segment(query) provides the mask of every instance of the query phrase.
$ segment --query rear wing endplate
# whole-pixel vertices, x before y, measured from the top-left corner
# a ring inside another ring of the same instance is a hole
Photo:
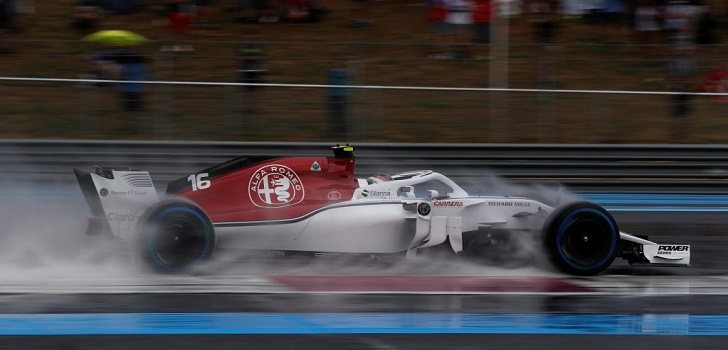
[[[96,172],[90,173],[75,169],[74,171],[93,218],[102,222],[103,227],[115,236],[129,238],[133,236],[138,221],[145,209],[159,201],[159,196],[147,171],[119,170],[108,168],[96,168]]]

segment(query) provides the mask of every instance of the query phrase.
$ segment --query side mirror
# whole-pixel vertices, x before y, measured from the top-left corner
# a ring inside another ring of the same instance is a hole
[[[412,186],[402,186],[398,191],[398,196],[408,198],[415,198],[414,187]]]
[[[438,197],[439,196],[439,192],[436,190],[428,190],[427,192],[426,199],[433,199]]]

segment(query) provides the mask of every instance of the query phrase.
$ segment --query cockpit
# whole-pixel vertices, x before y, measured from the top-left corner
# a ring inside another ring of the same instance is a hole
[[[360,188],[355,192],[357,197],[363,199],[409,199],[424,198],[439,199],[469,196],[466,192],[451,180],[441,174],[428,170],[421,170],[390,175],[384,175],[380,174],[371,176],[366,179],[359,179]]]

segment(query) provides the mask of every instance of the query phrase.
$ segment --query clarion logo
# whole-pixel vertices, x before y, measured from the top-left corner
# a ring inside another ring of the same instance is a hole
[[[127,222],[131,223],[135,222],[140,218],[141,214],[139,210],[131,210],[131,211],[124,213],[115,212],[111,212],[107,214],[107,218],[109,222]]]
[[[664,245],[660,245],[658,248],[658,252],[661,251],[668,251],[673,252],[671,251],[678,252],[684,252],[689,250],[689,246],[678,246]]]

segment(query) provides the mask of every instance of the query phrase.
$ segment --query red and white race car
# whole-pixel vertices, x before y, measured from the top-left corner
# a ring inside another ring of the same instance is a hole
[[[154,267],[168,271],[181,271],[211,257],[217,242],[224,242],[225,248],[307,252],[385,254],[402,253],[411,256],[419,249],[436,246],[447,246],[454,252],[488,256],[500,247],[509,252],[517,248],[508,237],[514,233],[526,233],[540,240],[555,266],[569,274],[592,275],[606,269],[617,256],[633,262],[672,265],[690,265],[690,245],[659,244],[620,231],[615,221],[607,211],[592,203],[576,202],[555,208],[533,199],[507,196],[472,196],[446,176],[429,170],[413,171],[390,176],[356,177],[354,173],[355,160],[352,146],[336,146],[333,157],[240,157],[169,183],[163,201],[155,188],[148,172],[124,169],[98,168],[92,173],[75,170],[78,181],[92,213],[92,230],[140,242],[141,252]]]

